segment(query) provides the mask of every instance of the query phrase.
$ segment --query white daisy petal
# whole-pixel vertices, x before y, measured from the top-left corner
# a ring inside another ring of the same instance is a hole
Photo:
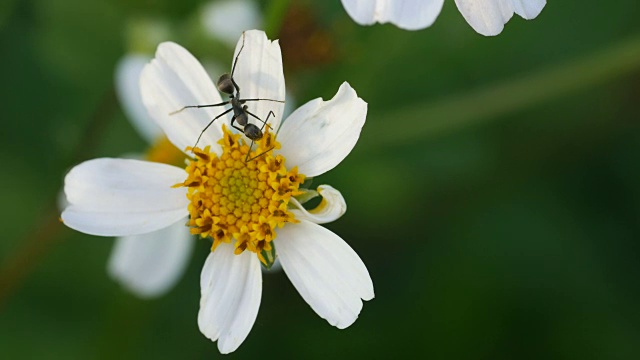
[[[358,23],[362,25],[370,25],[376,23],[392,23],[400,28],[407,30],[416,30],[425,28],[432,25],[440,13],[445,0],[342,0],[343,5],[348,14]]]
[[[302,219],[300,223],[288,225],[279,230],[278,236],[274,241],[283,269],[295,287],[303,298],[319,316],[325,319],[332,325],[342,329],[351,325],[357,318],[363,306],[362,300],[371,300],[374,296],[373,284],[365,265],[352,248],[339,237],[330,231],[320,226]]]
[[[108,273],[128,290],[143,298],[150,298],[160,296],[170,290],[182,276],[187,265],[195,243],[188,229],[185,225],[186,219],[183,219],[168,227],[151,233],[118,238],[111,253],[108,265]]]
[[[536,18],[544,8],[546,4],[546,0],[512,0],[513,7],[515,12],[520,16],[525,19],[530,20]]]
[[[509,21],[513,14],[513,7],[512,0],[455,0],[457,7],[470,26],[477,32],[486,36],[495,36],[502,32],[505,23]]]
[[[103,158],[87,161],[73,168],[66,176],[64,190],[69,205],[60,216],[67,226],[85,233],[103,236],[124,236],[149,233],[166,227],[188,216],[186,192],[186,188],[174,188],[170,186],[184,181],[185,175],[184,170],[169,165],[136,160]]]
[[[298,208],[296,209],[292,209],[291,212],[295,215],[296,219],[303,219],[308,220],[317,224],[322,224],[332,222],[338,219],[346,212],[347,208],[346,202],[339,191],[328,185],[322,185],[317,188],[318,193],[322,196],[322,202],[314,209],[307,211],[295,198],[291,198],[291,203]]]
[[[244,48],[242,48],[243,37],[240,37],[235,50],[234,61],[242,47],[233,76],[240,89],[240,99],[265,99],[285,101],[285,86],[282,62],[281,51],[278,41],[270,41],[264,32],[256,30],[251,30],[244,33]],[[268,122],[273,129],[277,130],[282,119],[284,108],[284,102],[266,101],[250,101],[246,102],[249,111],[265,122],[271,110],[275,114],[268,118]],[[250,116],[248,121],[261,127],[262,123],[258,120]]]
[[[151,119],[143,103],[140,91],[140,76],[144,67],[151,59],[149,56],[130,54],[123,57],[118,63],[116,67],[115,77],[116,93],[125,114],[131,123],[138,132],[148,143],[152,143],[163,135],[162,129]]]
[[[235,351],[245,339],[250,331],[256,319],[261,299],[262,280],[259,260],[255,254],[247,251],[239,255],[234,255],[234,246],[223,242],[208,257],[201,272],[201,293],[200,310],[198,316],[199,329],[205,336],[213,341],[218,341],[218,350],[224,354]]]
[[[540,13],[546,4],[546,0],[455,0],[457,7],[470,25],[479,33],[486,36],[495,36],[502,32],[504,26],[513,16],[514,12],[526,19],[533,19]]]
[[[297,165],[300,172],[308,177],[313,177],[324,173],[339,164],[350,152],[356,144],[365,121],[367,112],[367,103],[357,96],[356,92],[345,82],[340,87],[336,95],[330,100],[325,102],[320,98],[312,100],[296,110],[284,121],[277,138],[282,146],[281,152],[290,166]]]
[[[215,86],[200,63],[184,48],[172,42],[166,42],[159,45],[155,59],[145,66],[140,79],[140,87],[143,101],[150,115],[162,129],[171,142],[178,148],[184,151],[187,146],[194,146],[202,131],[211,121],[214,117],[224,112],[226,107],[191,108],[172,115],[170,114],[186,106],[212,104],[218,104],[223,101]],[[223,123],[227,122],[231,119],[228,114],[216,120],[204,133],[198,144],[199,148],[210,144],[213,151],[218,152],[220,148],[216,141],[222,137],[221,127]]]
[[[201,21],[209,36],[219,39],[231,46],[235,45],[238,38],[244,30],[251,29],[260,28],[261,24],[260,11],[255,1],[251,0],[224,0],[218,1],[208,2],[204,7],[201,13]]]

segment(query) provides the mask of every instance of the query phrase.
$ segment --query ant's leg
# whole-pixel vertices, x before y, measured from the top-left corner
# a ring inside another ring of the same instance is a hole
[[[196,147],[201,138],[204,133],[214,122],[216,120],[226,114],[233,110],[230,108],[217,116],[211,120],[201,132],[196,142],[193,147],[194,148]]]
[[[230,125],[235,129],[241,132],[242,133],[244,133],[244,129],[241,128],[235,125],[234,124],[237,118],[237,115],[234,115],[231,120]]]
[[[226,101],[221,103],[216,104],[196,105],[189,106],[185,106],[182,108],[173,112],[169,113],[169,115],[173,115],[178,113],[188,108],[202,108],[213,107],[222,106],[226,105],[230,103],[230,101]]]
[[[245,163],[253,160],[258,158],[263,155],[274,149],[274,147],[271,147],[265,151],[253,157],[249,158],[249,156],[250,152],[248,152],[246,157],[245,158]],[[253,145],[253,140],[252,143]]]
[[[269,101],[281,103],[285,103],[285,101],[281,100],[270,99],[262,98],[254,98],[250,99],[240,99],[240,102],[243,103],[247,101]]]
[[[260,128],[261,132],[263,130],[265,125],[269,127],[269,129],[272,129],[272,127],[267,123],[270,117],[273,116],[275,117],[275,113],[272,111],[270,111],[267,116],[263,123],[262,127]]]
[[[255,141],[253,140],[251,140],[250,146],[245,158],[245,163],[246,163],[250,160],[248,160],[252,150],[253,145]]]
[[[272,127],[266,123],[267,122],[261,119],[256,115],[252,113],[247,110],[245,110],[245,112],[253,117],[263,123],[263,127],[260,129],[264,128],[265,124],[270,129],[272,129]],[[271,115],[275,116],[276,115],[272,112],[274,111],[270,111],[267,117],[267,121]]]
[[[275,113],[272,111],[270,111],[267,116],[264,122],[263,123],[263,128],[262,126],[261,131],[267,123],[269,119],[271,116],[275,117]],[[269,128],[271,128],[270,125]]]

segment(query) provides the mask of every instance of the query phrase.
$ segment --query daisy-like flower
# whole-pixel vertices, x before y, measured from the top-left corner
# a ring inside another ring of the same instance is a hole
[[[342,0],[343,5],[350,16],[358,23],[362,25],[371,25],[375,23],[391,23],[405,30],[417,30],[426,28],[432,25],[438,16],[444,4],[444,0]],[[456,5],[466,20],[476,32],[486,36],[494,36],[501,33],[504,26],[515,13],[527,20],[534,19],[542,10],[546,4],[546,0],[455,0]]]
[[[362,260],[340,237],[319,225],[338,219],[347,209],[341,193],[327,185],[318,186],[317,192],[322,198],[319,207],[308,211],[300,203],[315,191],[305,188],[305,181],[332,169],[345,158],[355,145],[366,117],[367,105],[346,82],[331,100],[314,99],[296,110],[285,121],[281,121],[284,104],[270,101],[246,102],[251,112],[263,119],[273,110],[264,134],[251,150],[243,135],[231,132],[227,125],[231,120],[227,115],[213,123],[194,148],[195,141],[211,119],[224,110],[219,107],[186,110],[174,115],[169,114],[186,105],[222,103],[220,95],[202,67],[190,53],[175,43],[163,43],[158,48],[155,59],[144,68],[140,82],[143,101],[150,115],[176,147],[185,150],[187,164],[185,168],[138,160],[105,158],[88,161],[73,168],[65,179],[65,192],[70,205],[62,213],[63,222],[70,227],[86,233],[105,236],[138,236],[174,226],[188,226],[193,234],[212,239],[211,251],[201,272],[201,297],[198,324],[202,334],[217,342],[221,353],[231,353],[246,339],[257,315],[262,292],[261,263],[269,265],[277,255],[284,271],[300,294],[317,314],[338,328],[346,328],[356,321],[364,301],[374,298],[372,281]],[[279,43],[268,40],[262,31],[245,32],[243,49],[239,42],[235,54],[242,48],[233,77],[240,87],[241,98],[284,99],[285,91]],[[254,160],[244,161],[249,151]]]

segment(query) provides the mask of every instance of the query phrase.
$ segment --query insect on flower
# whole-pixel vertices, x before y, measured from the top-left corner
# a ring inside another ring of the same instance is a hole
[[[139,81],[142,99],[151,118],[160,126],[171,143],[183,151],[188,159],[179,166],[129,159],[104,158],[91,160],[75,166],[65,178],[65,194],[69,203],[61,215],[63,222],[73,229],[100,236],[133,236],[147,234],[174,226],[188,226],[189,232],[212,244],[200,276],[200,306],[197,319],[198,326],[203,335],[216,342],[220,353],[234,352],[248,336],[257,318],[263,286],[261,268],[279,259],[284,272],[301,296],[317,314],[331,325],[343,330],[353,324],[361,313],[364,302],[375,298],[373,283],[363,260],[341,237],[320,225],[339,219],[347,210],[346,201],[338,190],[328,185],[310,189],[306,180],[323,174],[337,166],[351,151],[356,144],[367,116],[367,104],[348,83],[344,82],[330,101],[317,98],[306,103],[282,121],[283,103],[254,101],[255,114],[273,113],[270,128],[265,125],[263,138],[255,142],[260,156],[253,161],[245,161],[250,149],[242,134],[234,133],[219,121],[213,122],[206,134],[202,131],[215,115],[211,107],[179,114],[186,121],[178,121],[169,113],[185,104],[222,104],[219,93],[202,66],[187,50],[175,43],[167,42],[159,45],[155,58],[145,66]],[[243,85],[243,93],[250,99],[284,98],[285,87],[280,48],[277,41],[270,41],[262,31],[247,31],[243,56],[236,57],[235,81]],[[323,197],[320,204],[311,211],[302,206],[310,195]],[[190,146],[199,133],[202,138],[200,148]],[[157,251],[149,251],[148,257],[156,257]],[[237,53],[244,48],[240,39]]]
[[[232,68],[231,74],[226,73],[220,76],[216,83],[217,89],[221,92],[228,95],[230,100],[215,104],[187,105],[169,114],[172,115],[179,113],[186,109],[195,108],[204,108],[224,106],[230,104],[231,107],[215,117],[204,127],[192,148],[196,148],[203,134],[216,120],[233,111],[233,115],[231,119],[230,125],[251,140],[250,150],[245,157],[245,162],[251,161],[260,156],[273,149],[273,146],[250,158],[251,150],[255,141],[262,139],[264,135],[263,131],[265,126],[271,128],[267,123],[270,117],[275,116],[275,114],[271,109],[264,120],[249,110],[245,102],[266,101],[284,103],[284,100],[280,100],[261,98],[241,98],[240,93],[240,88],[234,78],[235,69],[242,51],[245,45],[245,34],[243,31],[242,36],[242,44],[234,60]],[[249,122],[249,115],[262,123],[261,128]]]

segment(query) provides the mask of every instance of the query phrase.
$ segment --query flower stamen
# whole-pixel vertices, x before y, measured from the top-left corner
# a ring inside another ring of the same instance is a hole
[[[235,254],[240,254],[246,250],[256,253],[262,263],[268,262],[261,253],[272,250],[271,243],[276,236],[275,229],[289,222],[297,222],[292,212],[288,211],[288,204],[291,197],[301,193],[298,189],[305,179],[304,175],[298,174],[296,166],[289,171],[285,168],[285,158],[281,155],[273,155],[273,151],[269,151],[249,162],[244,161],[250,149],[240,134],[234,134],[223,125],[224,136],[218,143],[223,148],[220,156],[210,151],[210,147],[200,148],[186,148],[196,156],[189,163],[186,169],[188,175],[185,181],[174,186],[188,188],[187,196],[190,201],[189,207],[190,219],[188,223],[192,233],[213,239],[212,252],[221,242],[230,243],[234,241]],[[276,148],[280,147],[268,127],[253,154],[258,154],[269,147]]]

